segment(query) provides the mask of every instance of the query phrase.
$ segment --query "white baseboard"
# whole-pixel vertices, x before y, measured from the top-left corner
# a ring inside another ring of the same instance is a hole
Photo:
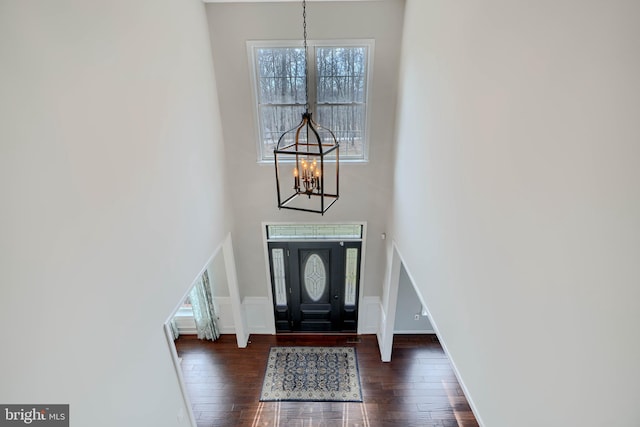
[[[376,333],[377,336],[380,353],[382,354],[383,348],[382,349],[382,344],[384,341],[385,335],[384,333],[385,329],[384,327],[386,323],[386,314],[383,309],[382,304],[380,304],[380,315],[378,325],[378,329]]]
[[[362,298],[361,306],[359,310],[359,317],[358,334],[377,334],[379,329],[381,310],[381,302],[379,296],[366,296]]]
[[[400,335],[405,334],[435,334],[435,330],[429,329],[431,330],[406,330],[394,331],[394,334]]]
[[[192,317],[192,313],[190,316],[186,315],[182,315],[174,317],[175,324],[177,328],[180,335],[190,335],[197,334],[197,330],[193,316]]]
[[[242,302],[242,306],[247,323],[248,331],[249,334],[275,334],[274,318],[273,309],[271,303],[267,297],[245,297]]]

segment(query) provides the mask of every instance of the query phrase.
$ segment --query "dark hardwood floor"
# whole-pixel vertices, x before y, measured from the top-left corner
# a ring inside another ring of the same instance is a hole
[[[388,363],[381,362],[376,336],[319,335],[253,335],[246,349],[237,348],[235,335],[223,335],[217,342],[201,341],[193,336],[181,336],[176,342],[177,353],[182,359],[182,369],[195,416],[199,427],[245,426],[318,427],[322,426],[417,427],[479,426],[474,416],[444,352],[435,335],[399,335],[394,338],[393,360]],[[302,345],[317,346],[356,346],[364,403],[308,402],[260,402],[259,398],[269,348],[277,345],[284,346]]]

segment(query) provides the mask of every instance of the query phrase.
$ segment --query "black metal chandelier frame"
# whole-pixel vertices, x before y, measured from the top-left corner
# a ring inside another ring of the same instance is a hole
[[[321,127],[313,121],[311,113],[307,110],[302,115],[302,119],[299,125],[281,136],[274,152],[276,171],[276,181],[278,201],[278,207],[283,208],[324,214],[339,198],[339,144],[333,133],[329,130]],[[279,162],[284,159],[295,159],[293,193],[287,197],[283,197],[281,189],[281,180]],[[335,192],[327,192],[325,185],[325,157],[335,152]],[[319,199],[319,209],[299,207],[291,204],[296,198],[305,196],[309,198],[315,197]],[[323,143],[318,131],[319,127],[329,132],[333,140],[333,143]],[[295,142],[285,146],[281,146],[287,134],[295,132]],[[303,166],[309,163],[319,165],[314,168],[318,172],[317,176],[313,173],[305,175],[304,171],[312,168]],[[307,138],[302,142],[300,138],[300,132],[306,132]]]
[[[309,110],[308,91],[308,55],[306,17],[306,0],[303,0],[303,26],[305,65],[305,111],[299,124],[295,127],[283,133],[280,137],[274,151],[278,209],[289,209],[323,214],[339,199],[339,142],[332,131],[317,124],[312,118],[312,114]],[[293,192],[287,196],[280,186],[285,185],[281,178],[281,162],[293,163]],[[331,184],[331,189],[327,190],[325,176],[327,164],[335,162],[335,179]],[[309,200],[313,198],[317,203],[296,204],[299,198],[305,198]],[[327,160],[329,155],[335,155],[335,159]],[[324,140],[320,133],[325,135]]]

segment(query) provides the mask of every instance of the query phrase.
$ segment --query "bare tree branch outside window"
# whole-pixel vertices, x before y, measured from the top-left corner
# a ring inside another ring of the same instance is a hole
[[[317,46],[310,59],[316,62],[308,67],[314,71],[315,81],[309,81],[310,85],[315,84],[315,99],[308,99],[317,122],[333,131],[341,145],[340,155],[342,159],[364,159],[366,132],[367,82],[367,60],[368,50],[366,46],[345,47],[337,46]],[[281,134],[297,125],[305,108],[305,62],[304,49],[300,47],[267,47],[256,49],[258,108],[263,159],[273,158],[273,150]]]

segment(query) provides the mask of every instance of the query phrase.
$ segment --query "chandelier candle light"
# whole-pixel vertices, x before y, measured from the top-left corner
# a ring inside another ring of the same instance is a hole
[[[305,111],[302,115],[302,121],[294,128],[287,131],[280,136],[274,152],[278,207],[288,209],[324,214],[339,198],[339,144],[333,132],[317,124],[312,118],[312,114],[309,110],[308,91],[308,66],[306,18],[306,1],[302,1],[303,10],[304,49],[305,59]],[[288,196],[283,196],[285,190],[281,189],[282,182],[281,177],[281,171],[290,172],[293,177],[293,192]]]
[[[315,160],[310,164],[304,159],[301,160],[302,170],[302,179],[304,187],[304,192],[307,194],[312,194],[314,190],[318,190],[320,182],[320,171],[317,165],[317,161]],[[300,189],[300,181],[299,174],[297,166],[294,170],[294,188]]]

